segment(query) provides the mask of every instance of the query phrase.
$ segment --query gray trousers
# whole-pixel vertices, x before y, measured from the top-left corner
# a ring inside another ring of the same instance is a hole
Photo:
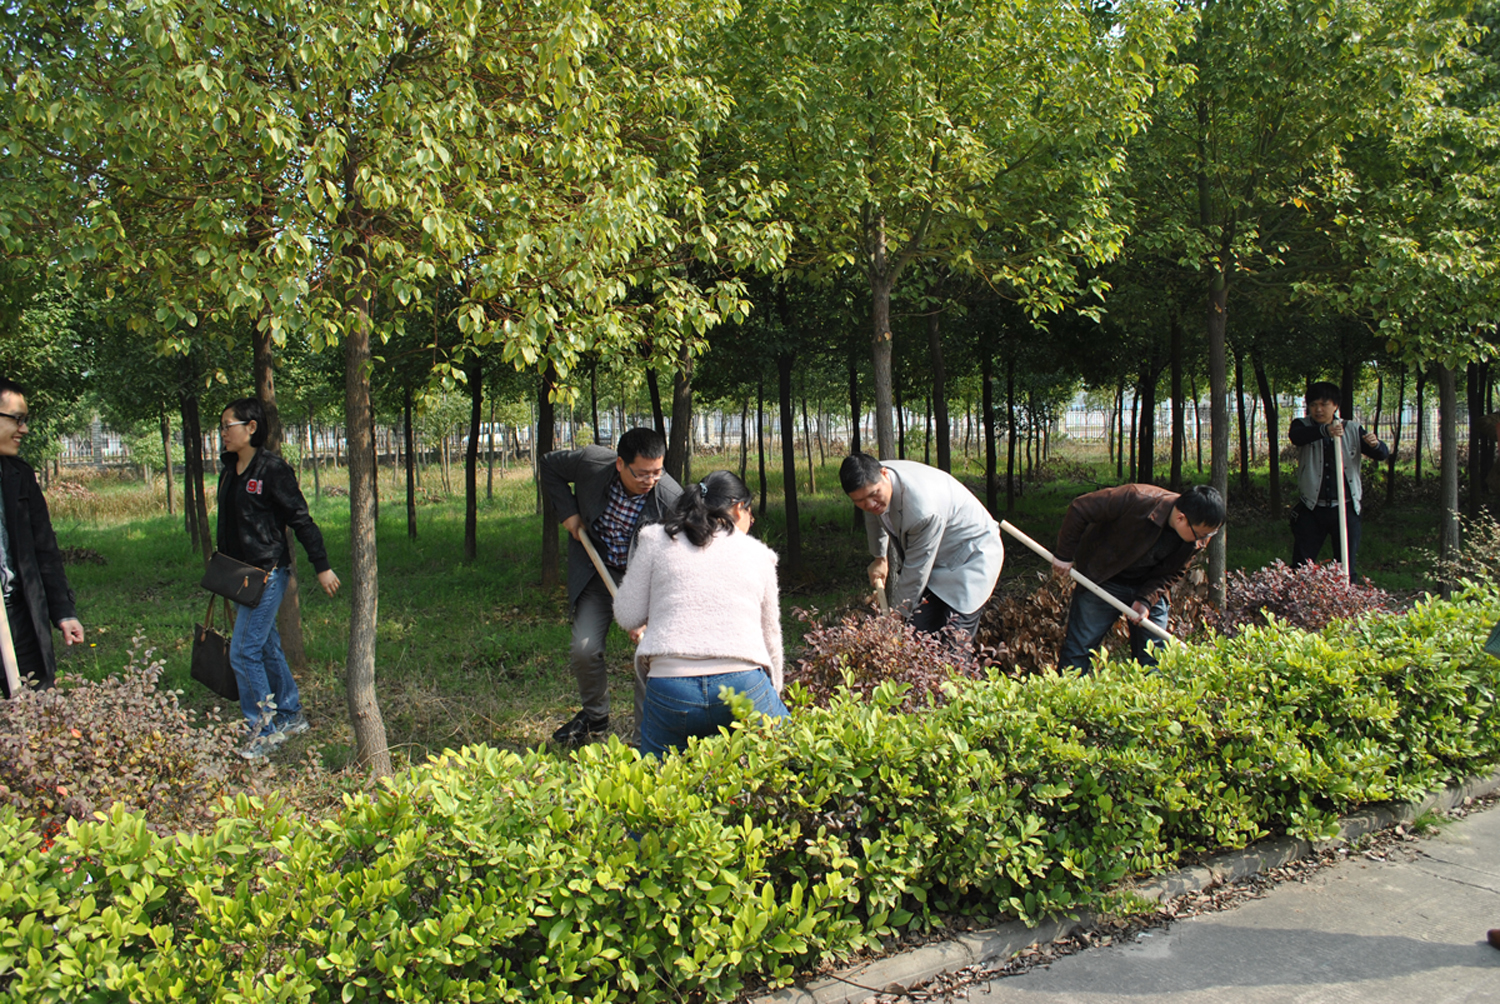
[[[578,684],[583,711],[591,718],[600,718],[610,714],[610,699],[605,657],[605,643],[613,618],[613,601],[602,579],[596,573],[579,595],[573,612],[570,660]],[[645,698],[645,667],[632,659],[634,670],[635,739],[638,743]]]

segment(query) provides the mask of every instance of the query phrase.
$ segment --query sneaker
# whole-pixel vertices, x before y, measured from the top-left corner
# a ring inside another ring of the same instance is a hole
[[[609,724],[608,716],[593,718],[581,710],[570,720],[554,732],[552,738],[555,743],[568,748],[576,748],[600,737],[607,732]]]
[[[277,732],[251,738],[237,751],[242,758],[249,760],[265,759],[284,741],[284,737]]]
[[[283,742],[293,736],[307,732],[310,728],[310,724],[304,713],[299,710],[293,716],[274,726],[273,734],[279,736]]]

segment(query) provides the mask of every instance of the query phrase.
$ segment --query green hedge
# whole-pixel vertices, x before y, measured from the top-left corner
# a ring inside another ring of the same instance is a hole
[[[1110,663],[1090,677],[1052,675],[964,684],[941,709],[903,716],[894,688],[823,710],[801,709],[777,728],[744,727],[657,766],[616,743],[584,749],[572,760],[470,747],[392,781],[373,797],[352,798],[335,820],[306,822],[275,801],[239,798],[209,836],[162,838],[126,811],[70,828],[45,852],[26,820],[0,814],[0,985],[7,1000],[594,1001],[732,997],[754,973],[772,982],[953,911],[1034,918],[1100,904],[1123,875],[1167,869],[1184,853],[1243,844],[1273,829],[1322,836],[1351,805],[1409,795],[1500,762],[1500,724],[1493,713],[1500,664],[1478,648],[1500,611],[1496,590],[1473,588],[1455,601],[1310,634],[1275,626],[1167,653],[1158,674]]]

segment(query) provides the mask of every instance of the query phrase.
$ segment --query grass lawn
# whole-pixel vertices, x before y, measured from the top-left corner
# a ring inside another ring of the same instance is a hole
[[[472,741],[524,748],[543,742],[577,707],[575,687],[567,665],[568,625],[564,590],[541,591],[540,526],[529,469],[496,472],[494,498],[485,499],[481,472],[478,561],[464,565],[462,495],[419,505],[417,540],[406,535],[404,492],[383,470],[379,527],[380,605],[376,684],[397,764]],[[65,478],[84,481],[96,495],[89,500],[50,495],[55,527],[63,546],[97,552],[103,563],[80,561],[68,566],[89,645],[59,650],[60,678],[99,678],[123,666],[133,635],[140,634],[165,662],[164,686],[182,690],[189,706],[207,708],[215,701],[187,675],[191,632],[204,613],[206,595],[196,586],[202,567],[182,529],[181,516],[166,516],[162,489],[112,477],[88,478],[64,471]],[[794,577],[783,567],[784,625],[790,650],[806,627],[791,613],[793,606],[828,611],[859,600],[867,560],[863,532],[853,529],[853,508],[839,490],[832,458],[817,471],[817,493],[801,499],[803,570]],[[334,599],[304,587],[302,605],[309,668],[297,676],[314,729],[308,736],[331,768],[344,764],[353,750],[341,686],[348,622],[347,594]],[[1425,587],[1416,547],[1436,547],[1436,484],[1399,482],[1396,503],[1385,505],[1383,477],[1366,511],[1360,570],[1386,589],[1410,591]],[[1074,495],[1116,482],[1104,457],[1079,454],[1051,461],[1024,488],[1009,519],[1046,544],[1054,540],[1063,512]],[[1230,497],[1230,568],[1253,568],[1291,553],[1285,518],[1266,509],[1266,472],[1259,471],[1247,498]],[[303,481],[336,571],[348,579],[348,499],[326,495],[314,501],[310,477]],[[628,732],[631,698],[628,639],[616,628],[608,648],[617,731]],[[770,498],[756,533],[780,550],[787,536],[778,466],[769,466]],[[1003,585],[1023,589],[1043,563],[1009,540]],[[954,473],[982,493],[982,471],[976,458],[959,468]],[[695,457],[694,472],[739,465],[735,457]],[[344,483],[337,470],[322,476],[323,488]],[[756,489],[754,457],[746,480]]]

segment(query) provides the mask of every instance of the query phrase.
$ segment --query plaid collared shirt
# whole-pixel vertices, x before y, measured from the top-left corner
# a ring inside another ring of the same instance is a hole
[[[632,536],[639,521],[649,493],[636,496],[627,492],[616,474],[610,485],[608,501],[604,511],[596,520],[591,528],[593,535],[604,547],[603,561],[613,569],[625,569]]]

